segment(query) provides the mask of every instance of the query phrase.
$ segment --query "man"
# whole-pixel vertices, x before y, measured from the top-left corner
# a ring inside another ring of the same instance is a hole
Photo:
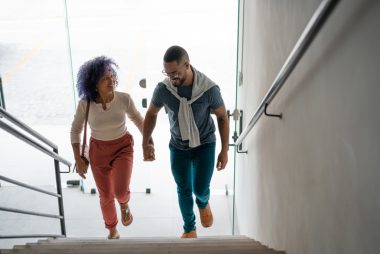
[[[219,87],[202,73],[196,70],[190,63],[188,53],[180,46],[171,46],[164,55],[164,67],[163,74],[168,77],[156,86],[150,105],[145,117],[143,132],[143,146],[144,160],[151,161],[155,159],[153,144],[149,143],[156,123],[158,113],[164,105],[167,110],[170,123],[171,138],[169,146],[170,154],[171,168],[177,187],[179,205],[184,223],[184,232],[181,238],[196,238],[195,215],[193,211],[193,192],[196,198],[196,203],[199,208],[201,223],[204,227],[210,227],[213,222],[213,218],[209,202],[210,192],[210,183],[214,169],[215,161],[215,148],[216,140],[214,123],[210,113],[216,114],[222,147],[217,159],[216,166],[218,170],[224,169],[228,160],[228,147],[229,127],[227,114]]]

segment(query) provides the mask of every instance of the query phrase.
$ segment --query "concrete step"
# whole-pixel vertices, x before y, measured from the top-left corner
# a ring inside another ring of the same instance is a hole
[[[169,249],[167,248],[163,249],[159,248],[151,249],[145,249],[129,250],[127,247],[122,249],[98,249],[94,250],[90,249],[82,249],[80,250],[76,249],[54,250],[7,250],[4,252],[0,252],[3,254],[12,254],[16,253],[27,254],[27,253],[34,254],[56,254],[72,254],[76,253],[81,254],[89,253],[102,254],[106,253],[109,254],[139,254],[143,253],[156,254],[170,254],[174,253],[179,254],[188,254],[192,253],[201,254],[199,253],[206,254],[262,254],[285,254],[285,252],[276,251],[268,249],[252,249],[248,248],[244,249],[231,248],[223,249],[195,249],[191,248],[183,249]]]
[[[25,245],[18,245],[10,250],[6,250],[0,253],[28,253],[32,254],[63,253],[61,254],[82,253],[106,253],[115,254],[122,253],[126,254],[131,253],[150,253],[154,254],[173,253],[183,254],[188,253],[222,254],[227,253],[241,254],[245,253],[260,254],[264,254],[285,253],[272,250],[263,245],[258,242],[244,236],[216,236],[214,237],[203,237],[195,239],[185,239],[165,237],[149,238],[124,238],[117,240],[108,240],[96,238],[65,238],[41,240],[36,243],[29,243]]]
[[[219,241],[238,240],[244,240],[255,241],[245,236],[201,236],[196,239],[184,239],[172,237],[123,237],[118,240],[118,242],[167,242],[187,240],[206,241],[211,241],[215,240]],[[63,242],[65,243],[86,242],[105,242],[109,241],[108,239],[96,237],[92,237],[88,238],[58,238],[54,239],[52,238],[48,239],[40,240],[36,243],[57,243],[59,244]]]

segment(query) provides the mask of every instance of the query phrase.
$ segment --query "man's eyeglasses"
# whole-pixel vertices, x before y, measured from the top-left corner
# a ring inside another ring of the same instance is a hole
[[[181,69],[186,63],[186,62],[184,63],[180,66],[179,66],[177,71],[169,73],[168,73],[164,70],[162,70],[162,73],[166,76],[170,78],[178,78],[179,76],[179,69]]]

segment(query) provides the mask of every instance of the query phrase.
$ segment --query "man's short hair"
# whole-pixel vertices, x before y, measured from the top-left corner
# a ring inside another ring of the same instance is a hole
[[[163,59],[166,63],[174,61],[176,61],[179,65],[182,60],[189,62],[189,58],[188,54],[184,48],[175,45],[168,48],[165,54]]]

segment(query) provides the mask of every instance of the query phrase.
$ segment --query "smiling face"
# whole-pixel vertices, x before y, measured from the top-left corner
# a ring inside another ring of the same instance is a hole
[[[108,94],[114,92],[115,89],[116,79],[114,72],[113,73],[112,69],[108,69],[105,73],[99,80],[97,85],[97,89],[99,94]]]
[[[188,77],[189,64],[188,62],[184,62],[180,64],[179,65],[177,61],[173,61],[169,62],[164,62],[164,68],[163,73],[168,77],[169,77],[173,85],[177,87],[182,86]]]

